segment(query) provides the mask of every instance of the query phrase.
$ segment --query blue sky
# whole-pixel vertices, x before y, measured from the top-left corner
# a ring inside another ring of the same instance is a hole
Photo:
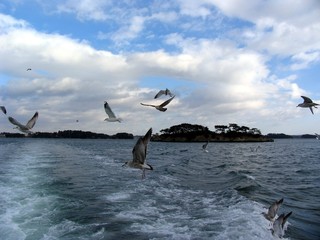
[[[316,108],[313,116],[309,110],[295,107],[302,102],[301,95],[305,95],[320,103],[320,67],[320,24],[319,20],[320,4],[319,0],[285,0],[280,2],[271,0],[183,0],[169,1],[59,0],[48,1],[40,0],[1,0],[0,6],[0,105],[6,106],[9,115],[23,122],[27,121],[35,111],[39,111],[39,119],[33,131],[55,131],[69,129],[77,129],[111,134],[122,131],[141,135],[152,126],[157,133],[164,128],[185,122],[204,125],[213,130],[215,125],[234,123],[258,128],[265,134],[272,132],[282,132],[290,134],[314,133],[320,131],[318,125],[320,112]],[[164,114],[152,108],[141,106],[139,102],[159,104],[167,98],[153,100],[154,95],[161,89],[169,88],[176,96]],[[103,107],[104,100],[108,102],[116,114],[124,120],[121,124],[104,122],[105,114]],[[0,131],[14,131],[4,115],[0,119]],[[33,71],[25,71],[30,67]]]

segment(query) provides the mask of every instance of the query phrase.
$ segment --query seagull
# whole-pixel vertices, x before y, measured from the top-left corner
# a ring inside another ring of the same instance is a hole
[[[175,96],[172,97],[161,104],[159,105],[155,105],[149,104],[139,103],[144,106],[149,106],[154,107],[158,110],[164,112],[168,109],[167,108],[163,108],[170,103]]]
[[[108,103],[105,100],[104,107],[106,114],[110,117],[108,118],[107,118],[103,121],[113,122],[117,122],[115,121],[121,122],[122,120],[121,118],[117,118],[111,109]]]
[[[155,95],[154,99],[158,98],[159,97],[164,94],[166,95],[170,95],[168,96],[173,97],[173,95],[167,87],[165,90],[161,90]]]
[[[132,151],[133,156],[133,160],[126,162],[125,163],[123,166],[127,166],[126,165],[132,168],[135,168],[140,169],[143,171],[142,175],[142,179],[146,178],[145,177],[145,170],[153,170],[153,167],[150,165],[146,163],[147,147],[148,144],[151,138],[152,130],[152,128],[150,128],[144,137],[140,137],[136,143]]]
[[[31,133],[31,130],[34,126],[38,118],[38,112],[36,112],[33,116],[27,123],[28,124],[24,125],[19,122],[15,119],[9,116],[8,119],[13,125],[17,125],[16,126],[15,128],[16,128],[22,132],[27,133]]]
[[[25,71],[31,71],[33,69],[29,68]]]
[[[279,200],[274,202],[269,208],[267,213],[263,213],[263,214],[267,220],[273,221],[280,207],[283,202],[283,198]]]
[[[297,107],[308,108],[311,110],[312,114],[314,114],[313,111],[312,107],[317,108],[316,106],[320,104],[315,103],[309,98],[305,96],[301,96],[304,100],[304,102],[300,104],[299,103]]]
[[[0,106],[0,108],[5,115],[7,112],[5,107],[4,106]]]
[[[316,133],[315,133],[317,141],[318,140],[320,140],[320,135]]]
[[[209,141],[208,141],[203,145],[202,146],[203,151],[208,152],[208,150],[206,150],[206,149],[208,145]]]
[[[292,213],[293,212],[289,212],[289,213],[285,215],[283,212],[278,218],[277,218],[273,224],[272,233],[274,235],[279,236],[277,237],[282,238],[284,234],[284,227],[286,222],[288,218]]]

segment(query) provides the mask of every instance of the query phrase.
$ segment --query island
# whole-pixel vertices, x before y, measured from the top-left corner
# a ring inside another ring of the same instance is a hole
[[[181,124],[172,126],[166,129],[163,129],[159,132],[162,134],[154,134],[151,139],[151,141],[168,142],[207,142],[205,141],[214,142],[271,142],[275,141],[272,138],[262,135],[260,130],[256,128],[251,128],[244,126],[239,126],[235,123],[231,123],[227,126],[228,125],[216,125],[215,127],[216,131],[212,131],[207,127],[195,124],[183,123]]]
[[[74,130],[63,130],[65,131],[51,132],[37,132],[27,135],[19,133],[3,133],[1,134],[8,138],[13,137],[19,137],[40,138],[69,138],[88,139],[132,139],[134,138],[133,134],[124,132],[115,134],[113,135],[109,135],[101,133],[96,133],[88,131]]]

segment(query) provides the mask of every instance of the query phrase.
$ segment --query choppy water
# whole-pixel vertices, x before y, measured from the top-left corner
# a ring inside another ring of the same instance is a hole
[[[275,239],[271,234],[269,222],[261,214],[274,201],[283,197],[284,201],[279,213],[292,211],[285,237],[289,239],[320,239],[320,157],[320,141],[312,140],[277,140],[273,143],[209,143],[207,154],[201,150],[201,143],[163,143],[151,142],[148,151],[148,163],[154,166],[154,171],[148,172],[146,180],[141,180],[141,171],[120,167],[124,162],[131,159],[131,152],[136,140],[7,139],[0,139],[0,239],[28,239],[32,240],[41,239],[51,240],[56,239],[238,239]]]

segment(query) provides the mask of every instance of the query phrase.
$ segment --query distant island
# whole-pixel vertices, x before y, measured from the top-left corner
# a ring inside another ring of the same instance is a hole
[[[134,138],[133,134],[124,132],[122,133],[118,133],[113,135],[109,135],[101,133],[94,133],[89,131],[73,130],[63,130],[65,131],[51,132],[36,132],[27,136],[24,135],[26,134],[16,133],[1,133],[1,135],[8,138],[13,137],[19,137],[24,138],[22,137],[37,138],[68,138],[89,139],[132,139]]]
[[[273,142],[274,140],[267,136],[262,135],[260,130],[256,128],[251,128],[244,126],[239,126],[235,123],[231,123],[227,126],[228,125],[216,125],[214,132],[203,126],[195,124],[184,123],[179,125],[175,125],[171,127],[160,131],[161,134],[157,134],[153,135],[151,141],[172,142],[207,142],[205,141],[214,142]]]

